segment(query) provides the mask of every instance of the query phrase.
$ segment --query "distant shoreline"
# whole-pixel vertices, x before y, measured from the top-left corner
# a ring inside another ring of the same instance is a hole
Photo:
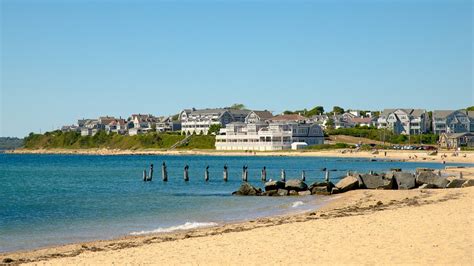
[[[60,154],[69,155],[73,154],[80,155],[199,155],[222,156],[270,156],[323,157],[360,158],[380,160],[394,160],[410,162],[435,162],[456,163],[467,163],[472,164],[474,161],[474,151],[461,151],[458,156],[454,156],[453,151],[441,151],[436,155],[428,155],[428,151],[412,150],[379,150],[377,154],[369,151],[347,152],[347,149],[310,151],[295,151],[291,150],[285,151],[271,151],[263,152],[259,151],[255,152],[235,151],[199,150],[158,150],[154,149],[132,150],[104,149],[17,149],[4,152],[8,154]]]

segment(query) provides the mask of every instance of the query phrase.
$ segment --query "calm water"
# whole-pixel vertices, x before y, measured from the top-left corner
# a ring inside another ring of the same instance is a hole
[[[364,172],[371,170],[384,171],[394,167],[410,170],[421,167],[444,168],[443,164],[433,163],[371,162],[367,159],[271,157],[168,156],[92,156],[70,155],[20,155],[0,154],[0,252],[28,249],[51,245],[99,239],[106,239],[124,235],[151,232],[157,232],[254,218],[264,216],[314,209],[327,201],[327,197],[241,197],[231,196],[231,192],[239,188],[242,164],[247,164],[249,168],[249,180],[252,184],[263,187],[259,180],[261,167],[266,166],[268,178],[279,178],[281,168],[286,169],[288,179],[299,177],[302,170],[306,170],[307,184],[323,178],[322,168],[338,169],[330,174],[334,182],[348,170]],[[155,164],[154,182],[142,182],[142,170],[151,163]],[[164,160],[168,164],[169,179],[167,183],[161,182],[161,164]],[[229,170],[229,183],[222,182],[222,166],[227,163]],[[190,181],[186,184],[183,180],[183,167],[185,163],[189,165]],[[205,165],[210,165],[210,181],[206,183],[203,179]]]

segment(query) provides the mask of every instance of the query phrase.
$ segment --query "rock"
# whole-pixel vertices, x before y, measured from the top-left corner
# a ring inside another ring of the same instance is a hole
[[[307,190],[306,191],[302,191],[298,192],[299,197],[300,196],[304,196],[311,195],[311,191]]]
[[[357,189],[359,186],[359,182],[357,178],[352,176],[347,176],[338,182],[335,186],[336,187],[339,189],[339,192],[345,192],[350,190]]]
[[[331,194],[336,194],[340,193],[340,191],[337,187],[333,187],[331,191]]]
[[[425,184],[430,184],[435,186],[438,188],[445,188],[449,182],[445,177],[441,177],[437,175],[431,171],[425,171],[419,173],[416,178],[416,184],[419,186]]]
[[[468,187],[474,186],[474,179],[470,179],[466,181],[465,181],[462,186],[463,188]]]
[[[371,189],[392,189],[393,187],[393,178],[385,179],[383,175],[382,177],[381,175],[377,175],[363,174],[365,175],[361,175],[361,177],[362,181],[366,188]]]
[[[445,187],[448,188],[461,188],[463,184],[468,180],[465,179],[455,179],[448,183],[449,184]]]
[[[298,192],[295,190],[290,190],[288,194],[288,195],[293,196],[298,196]]]
[[[270,191],[266,191],[261,194],[263,196],[278,196],[278,190],[268,190]]]
[[[312,192],[314,188],[318,187],[320,189],[318,190],[323,190],[323,188],[325,188],[327,192],[331,192],[331,191],[334,186],[335,185],[331,182],[327,182],[323,181],[325,182],[316,182],[312,184],[308,187],[308,190]],[[314,194],[313,192],[312,194]]]
[[[285,187],[285,182],[278,180],[276,181],[269,181],[265,183],[264,188],[265,186],[265,191],[276,190],[280,189],[284,189]]]
[[[416,174],[417,174],[424,172],[432,172],[436,169],[428,168],[422,168],[418,167],[420,168],[416,168]]]
[[[288,190],[303,191],[308,190],[308,188],[307,184],[302,181],[303,180],[297,179],[293,179],[286,181],[285,185],[285,189]]]
[[[315,186],[317,187],[313,187],[311,191],[311,194],[324,195],[329,195],[331,194],[332,186],[330,191],[327,186]]]
[[[278,189],[277,192],[278,195],[281,196],[287,196],[288,194],[288,190],[284,189]]]
[[[436,186],[429,184],[424,184],[418,187],[420,189],[429,189],[436,188]]]
[[[410,173],[399,172],[395,172],[394,174],[393,172],[394,182],[394,188],[403,190],[406,189],[411,189],[416,187],[416,184],[414,175]]]
[[[239,188],[238,190],[233,193],[233,195],[248,196],[253,196],[260,195],[262,191],[261,190],[260,188],[257,188],[253,186],[246,182],[244,182]]]
[[[400,172],[403,170],[400,168],[391,168],[390,171],[395,172]]]

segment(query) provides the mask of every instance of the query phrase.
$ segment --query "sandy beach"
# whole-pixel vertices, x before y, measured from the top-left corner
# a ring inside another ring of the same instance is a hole
[[[67,265],[76,264],[87,265],[136,264],[243,264],[357,264],[447,264],[472,265],[474,245],[474,187],[458,189],[371,190],[357,190],[327,197],[329,203],[319,210],[296,215],[264,218],[238,223],[178,232],[140,236],[131,236],[114,240],[89,242],[0,255],[0,262],[27,263],[38,265]],[[453,176],[462,170],[465,178],[474,178],[474,168],[448,169]]]
[[[364,151],[350,152],[346,149],[342,150],[302,151],[283,151],[261,152],[227,151],[205,150],[122,150],[100,149],[81,149],[77,150],[71,149],[39,149],[35,150],[23,149],[12,150],[7,153],[22,154],[71,154],[94,155],[201,155],[224,156],[301,156],[359,158],[381,159],[386,160],[419,161],[446,162],[447,163],[474,163],[474,151],[464,151],[460,152],[456,155],[451,151],[441,151],[436,155],[428,155],[428,151],[410,150],[380,150],[375,154],[370,151]]]

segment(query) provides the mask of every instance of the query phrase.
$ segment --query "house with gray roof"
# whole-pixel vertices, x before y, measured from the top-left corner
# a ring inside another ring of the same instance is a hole
[[[250,110],[244,110],[228,108],[200,109],[200,110],[192,108],[194,109],[186,109],[181,112],[179,116],[181,123],[181,132],[187,135],[192,134],[208,134],[208,131],[211,125],[217,124],[218,125],[224,126],[232,122],[245,122],[245,119],[250,112]]]
[[[426,133],[429,131],[430,123],[429,119],[428,114],[425,109],[384,109],[380,116],[377,120],[377,128],[384,128],[388,129],[392,131],[396,134],[413,135]]]
[[[474,147],[474,133],[470,132],[465,132],[463,133],[443,133],[440,135],[439,142],[440,147],[448,149],[456,149],[460,147]]]
[[[432,117],[433,129],[433,133],[437,134],[448,133],[455,133],[474,132],[474,114],[469,112],[465,110],[434,110]]]
[[[269,111],[265,110],[263,111],[252,111],[247,115],[245,119],[245,123],[251,123],[264,122],[272,118],[273,116],[273,114]]]

